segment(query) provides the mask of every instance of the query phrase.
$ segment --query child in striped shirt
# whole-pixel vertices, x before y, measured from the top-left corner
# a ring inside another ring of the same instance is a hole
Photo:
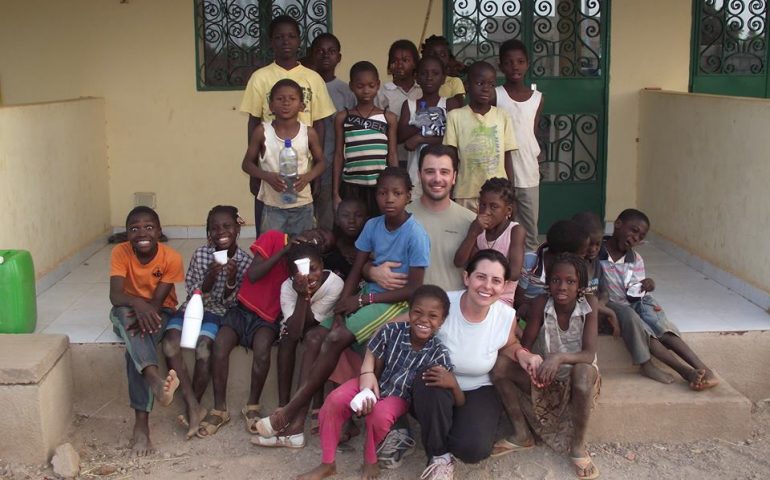
[[[366,61],[361,61],[353,65],[350,72],[350,86],[357,100],[356,107],[339,112],[335,119],[336,143],[332,184],[335,209],[343,199],[360,199],[366,204],[368,216],[373,217],[380,215],[375,196],[377,177],[388,166],[398,166],[397,151],[397,118],[394,113],[377,107],[374,103],[380,84],[378,72],[374,65]]]
[[[320,412],[320,437],[322,453],[322,463],[314,469],[298,477],[307,480],[327,477],[336,473],[335,455],[343,423],[354,414],[365,417],[367,429],[364,450],[364,461],[362,478],[377,478],[379,470],[376,446],[385,438],[396,419],[408,412],[413,381],[420,371],[424,371],[423,376],[429,385],[451,390],[457,407],[462,405],[466,399],[453,374],[448,351],[435,335],[443,323],[449,311],[449,297],[440,287],[425,284],[417,289],[410,300],[409,322],[388,323],[369,342],[359,378],[350,380],[333,391],[327,398]],[[368,398],[362,401],[354,413],[351,401],[362,391],[369,389],[376,399]]]

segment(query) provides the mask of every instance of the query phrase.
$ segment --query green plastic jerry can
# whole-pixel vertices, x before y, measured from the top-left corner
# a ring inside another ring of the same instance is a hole
[[[30,252],[23,250],[0,250],[0,333],[31,333],[35,331],[37,316],[35,274],[32,258]]]

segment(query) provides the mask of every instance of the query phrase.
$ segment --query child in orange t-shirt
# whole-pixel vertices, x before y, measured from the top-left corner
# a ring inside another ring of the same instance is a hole
[[[167,407],[173,400],[173,395],[179,383],[175,370],[170,370],[165,378],[160,372],[156,347],[162,337],[165,323],[175,312],[177,301],[174,283],[184,281],[182,256],[170,247],[157,243],[162,233],[158,214],[149,207],[136,207],[128,215],[126,221],[127,241],[116,246],[112,251],[110,275],[110,300],[113,306],[110,316],[114,332],[122,338],[125,343],[129,394],[131,407],[136,411],[132,445],[134,453],[138,456],[148,455],[154,451],[149,435],[148,417],[153,405],[154,396],[158,396],[160,404]]]

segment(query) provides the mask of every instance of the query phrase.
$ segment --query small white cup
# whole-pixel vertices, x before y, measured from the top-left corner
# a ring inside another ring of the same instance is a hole
[[[219,251],[215,251],[213,255],[215,260],[218,264],[223,265],[227,264],[228,260],[228,250],[221,250]]]
[[[297,267],[298,271],[301,275],[307,275],[309,274],[310,266],[310,259],[308,258],[301,258],[303,259],[298,259],[294,261]]]
[[[370,399],[376,403],[377,399],[373,391],[368,388],[364,388],[366,389],[361,390],[358,394],[354,396],[350,403],[350,407],[355,413],[362,409],[363,403],[366,399]]]

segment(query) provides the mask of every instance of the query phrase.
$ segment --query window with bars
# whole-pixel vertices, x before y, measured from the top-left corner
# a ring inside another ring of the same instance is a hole
[[[759,97],[770,97],[769,79],[767,65],[768,61],[767,0],[693,0],[693,27],[691,57],[691,81],[690,88],[691,92]]]
[[[321,33],[331,31],[331,0],[195,0],[197,84],[199,90],[220,90],[243,89],[254,70],[272,62],[273,57],[268,36],[268,27],[272,19],[279,15],[289,15],[299,23],[301,36],[300,57],[305,53],[313,39]]]

